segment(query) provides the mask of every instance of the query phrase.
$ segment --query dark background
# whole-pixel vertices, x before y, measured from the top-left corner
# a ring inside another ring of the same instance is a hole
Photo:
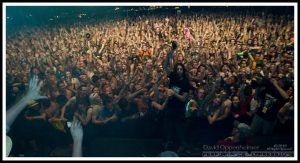
[[[224,6],[183,6],[175,8],[177,6],[160,6],[152,7],[144,6],[7,6],[6,11],[6,29],[9,33],[9,31],[20,30],[24,26],[38,26],[45,25],[49,26],[71,24],[79,22],[84,22],[90,20],[95,20],[100,21],[110,19],[114,19],[130,17],[135,17],[140,15],[167,14],[176,14],[177,10],[181,10],[181,14],[190,13],[206,13],[229,12],[232,14],[241,12],[261,14],[263,11],[266,15],[270,13],[276,15],[276,14],[285,15],[289,15],[293,16],[294,10],[294,6]],[[86,14],[81,16],[80,14]],[[116,10],[117,7],[120,8]]]

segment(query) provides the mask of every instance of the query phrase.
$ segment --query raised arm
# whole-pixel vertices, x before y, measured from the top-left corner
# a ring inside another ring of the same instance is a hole
[[[39,93],[40,90],[43,84],[43,81],[39,81],[37,77],[38,76],[32,76],[34,77],[30,80],[29,87],[29,88],[25,96],[18,102],[9,109],[8,110],[6,113],[6,122],[7,130],[8,130],[15,120],[16,118],[20,113],[32,100],[36,100],[40,99],[47,98],[46,96],[41,96]]]
[[[83,135],[83,131],[82,127],[80,123],[80,121],[76,120],[78,119],[74,117],[72,122],[70,130],[73,140],[73,148],[72,157],[81,157],[82,155],[82,145]]]
[[[142,88],[133,93],[128,95],[127,98],[129,100],[133,99],[134,97],[143,92],[147,90],[144,88]]]
[[[227,118],[230,112],[231,102],[227,103],[229,104],[224,104],[225,106],[224,105],[225,109],[224,107],[225,111],[224,114],[220,116],[217,117],[216,121],[219,121],[224,119]]]
[[[273,79],[271,79],[271,83],[272,83],[279,93],[284,99],[285,100],[287,100],[289,97],[285,91],[278,85],[277,80]]]
[[[164,110],[169,100],[169,97],[167,97],[162,105],[156,102],[157,101],[152,101],[152,103],[151,103],[153,107],[159,110]]]
[[[74,114],[80,121],[83,125],[87,125],[92,119],[92,108],[89,108],[87,112],[87,116],[85,118],[80,115],[81,114],[74,113]]]
[[[71,98],[62,108],[61,115],[60,114],[60,119],[64,119],[64,115],[67,107],[72,103],[75,102],[76,98],[75,96]]]
[[[168,89],[168,90],[172,96],[173,94],[174,96],[175,97],[181,101],[184,102],[186,101],[188,93],[186,92],[182,94],[184,95],[181,95],[173,90],[172,89]]]
[[[215,93],[220,87],[221,78],[219,77],[218,77],[214,85],[213,85],[212,89],[209,94],[205,97],[205,101],[210,101],[213,97]]]

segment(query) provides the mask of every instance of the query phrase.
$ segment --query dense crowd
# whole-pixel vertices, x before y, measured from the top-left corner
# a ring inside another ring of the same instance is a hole
[[[14,104],[25,92],[29,79],[36,75],[44,83],[41,89],[41,94],[49,98],[37,100],[28,105],[11,131],[12,138],[19,144],[30,142],[32,148],[37,149],[42,148],[51,142],[50,149],[67,142],[69,133],[67,123],[75,117],[80,120],[84,130],[84,146],[88,147],[95,137],[117,135],[122,136],[130,131],[135,134],[145,132],[142,136],[146,137],[154,133],[164,139],[164,149],[178,150],[178,152],[187,151],[189,144],[194,141],[204,140],[210,144],[223,143],[248,143],[248,140],[258,135],[271,135],[276,131],[293,133],[294,71],[294,19],[285,15],[259,14],[232,14],[222,13],[185,15],[152,15],[97,22],[92,22],[87,24],[61,25],[51,28],[32,27],[24,29],[13,36],[8,35],[6,49],[7,108]],[[22,149],[15,151],[16,155],[26,151],[24,144]],[[139,128],[129,127],[140,123]],[[35,147],[37,144],[43,144],[43,147]]]

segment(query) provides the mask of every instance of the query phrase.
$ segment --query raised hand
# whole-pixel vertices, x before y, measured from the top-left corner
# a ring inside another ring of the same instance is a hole
[[[25,96],[17,103],[10,108],[6,113],[6,123],[7,129],[8,131],[10,127],[17,117],[26,106],[33,100],[41,99],[44,98],[48,98],[45,96],[41,96],[39,93],[40,89],[43,84],[43,82],[38,80],[37,76],[35,76],[30,80],[29,87],[29,88]]]
[[[24,98],[29,101],[34,100],[43,99],[48,97],[45,96],[41,96],[39,92],[43,84],[43,81],[39,81],[39,80],[36,75],[30,80],[29,87],[29,88]]]
[[[70,130],[72,137],[74,142],[78,142],[79,140],[81,142],[83,138],[83,131],[82,126],[79,120],[75,117],[73,117],[73,119]]]
[[[82,149],[83,133],[83,129],[81,124],[79,120],[75,117],[73,117],[73,119],[70,130],[73,140],[73,151],[72,156],[75,157],[81,157],[82,155]]]

